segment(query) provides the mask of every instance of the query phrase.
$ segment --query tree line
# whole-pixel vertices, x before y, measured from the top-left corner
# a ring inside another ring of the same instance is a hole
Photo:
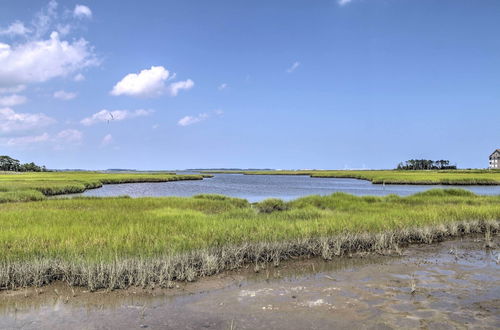
[[[457,165],[450,165],[450,160],[435,160],[437,161],[422,159],[412,159],[404,162],[400,162],[397,167],[398,170],[444,170],[457,169]]]
[[[5,171],[28,172],[44,172],[48,171],[45,166],[39,166],[32,162],[30,163],[26,163],[22,164],[19,160],[11,158],[11,157],[5,155],[0,157],[0,171]]]

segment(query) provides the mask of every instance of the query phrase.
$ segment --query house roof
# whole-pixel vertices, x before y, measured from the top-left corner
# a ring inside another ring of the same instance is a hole
[[[494,154],[498,152],[500,155],[500,149],[496,149],[490,156],[490,157],[494,155]]]

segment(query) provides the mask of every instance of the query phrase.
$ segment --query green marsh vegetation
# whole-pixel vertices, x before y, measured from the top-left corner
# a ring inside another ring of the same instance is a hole
[[[475,170],[374,170],[308,170],[286,171],[206,171],[206,173],[230,173],[252,175],[307,175],[312,177],[325,178],[350,178],[366,180],[370,181],[375,184],[408,184],[431,185],[435,184],[448,185],[500,185],[500,170],[482,170],[479,169]]]
[[[43,200],[47,196],[72,193],[79,193],[89,189],[101,187],[104,184],[134,183],[141,182],[161,182],[185,180],[200,180],[209,175],[177,175],[174,173],[163,172],[155,173],[116,173],[94,172],[0,172],[0,202],[31,201]]]
[[[358,251],[386,251],[407,243],[420,242],[430,243],[444,238],[472,233],[497,234],[500,222],[500,196],[479,196],[464,190],[449,189],[445,190],[432,190],[407,197],[391,195],[384,197],[365,196],[361,198],[339,192],[328,196],[310,196],[287,202],[273,199],[250,205],[246,200],[217,195],[200,195],[188,198],[175,197],[153,198],[89,198],[55,199],[21,203],[0,203],[0,288],[9,289],[30,286],[41,286],[57,280],[95,290],[101,288],[113,289],[131,286],[171,286],[173,281],[186,281],[251,264],[257,271],[266,263],[278,264],[282,260],[302,256],[319,256],[327,260]]]

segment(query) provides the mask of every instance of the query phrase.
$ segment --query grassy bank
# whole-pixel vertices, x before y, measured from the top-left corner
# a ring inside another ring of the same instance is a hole
[[[39,286],[58,280],[92,289],[105,288],[122,288],[133,285],[147,285],[168,286],[175,280],[189,280],[252,263],[257,270],[262,262],[275,262],[295,256],[321,256],[326,259],[356,251],[382,251],[406,243],[432,241],[473,232],[493,234],[498,230],[500,221],[500,196],[478,196],[464,190],[432,190],[411,196],[360,197],[339,193],[328,196],[311,196],[288,202],[269,200],[252,205],[245,200],[215,195],[204,195],[188,198],[173,197],[157,198],[83,198],[0,204],[0,288],[15,288],[35,285]]]
[[[73,193],[80,193],[88,189],[97,188],[105,184],[133,183],[144,182],[161,182],[185,180],[202,180],[205,175],[178,175],[164,172],[158,173],[114,173],[92,172],[26,172],[22,173],[0,172],[0,202],[31,201],[43,200],[46,196]]]
[[[352,178],[366,180],[376,184],[414,184],[429,185],[433,184],[450,185],[500,185],[500,170],[436,170],[414,171],[390,170],[360,170],[356,171],[346,170],[300,170],[296,171],[208,171],[205,173],[234,173],[250,175],[306,175],[319,178]]]

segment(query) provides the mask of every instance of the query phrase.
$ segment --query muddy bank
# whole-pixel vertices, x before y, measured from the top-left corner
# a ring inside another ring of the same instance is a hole
[[[500,327],[500,238],[496,235],[493,239],[497,248],[484,249],[484,238],[471,238],[426,245],[411,246],[403,251],[403,256],[358,256],[336,259],[330,262],[315,259],[286,262],[276,268],[269,265],[257,273],[251,267],[234,272],[228,272],[193,283],[179,284],[175,289],[132,289],[109,292],[102,291],[91,293],[81,289],[71,288],[60,283],[38,289],[19,290],[0,293],[0,328],[17,329],[105,329],[112,328],[191,329],[209,328],[214,329],[306,329],[352,328],[354,323],[356,328],[445,328],[478,327],[494,329]]]

